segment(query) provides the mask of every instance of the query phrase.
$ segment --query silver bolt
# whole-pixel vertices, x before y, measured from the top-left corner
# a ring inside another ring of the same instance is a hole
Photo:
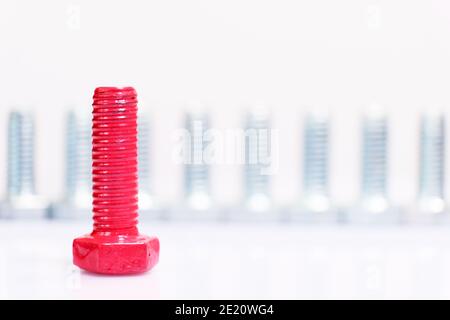
[[[91,171],[91,152],[92,148],[91,133],[91,120],[89,114],[83,114],[78,111],[70,110],[67,115],[66,126],[66,164],[65,195],[62,202],[52,206],[51,211],[51,216],[55,218],[68,218],[91,217],[90,211],[92,204]]]
[[[34,115],[30,112],[25,112],[21,113],[17,112],[11,112],[9,120],[8,145],[8,196],[10,199],[28,194],[35,194],[34,158]]]
[[[418,201],[419,211],[426,214],[433,214],[442,213],[445,209],[444,188],[445,166],[445,119],[443,114],[439,112],[433,113],[429,112],[421,116],[421,132],[420,155],[420,173]]]
[[[189,155],[188,163],[185,164],[185,187],[187,203],[190,208],[196,210],[205,210],[210,208],[212,204],[210,193],[209,176],[209,165],[205,162],[203,157],[207,144],[204,140],[204,136],[209,127],[209,118],[206,113],[198,112],[191,112],[186,115],[185,125],[190,137],[186,142],[186,150],[190,150]]]
[[[151,156],[150,133],[150,120],[147,114],[141,113],[138,119],[138,154],[139,188],[139,208],[143,210],[149,209],[153,207],[153,198],[151,194],[151,179],[150,162]]]
[[[68,114],[67,127],[67,143],[66,156],[67,166],[66,170],[67,184],[67,201],[72,205],[90,208],[92,203],[91,160],[92,147],[91,134],[91,118],[87,115],[80,115],[73,111]]]
[[[270,113],[265,109],[255,109],[247,114],[245,128],[246,141],[245,142],[245,167],[244,171],[245,189],[245,204],[248,209],[252,211],[266,211],[271,208],[272,203],[270,195],[270,176],[264,173],[266,166],[265,160],[270,152]]]
[[[2,216],[7,217],[22,217],[26,218],[39,217],[43,217],[46,215],[47,205],[45,201],[40,197],[36,195],[35,188],[35,174],[34,170],[35,152],[35,133],[34,114],[31,112],[23,112],[15,111],[10,113],[9,117],[8,138],[8,159],[7,182],[7,197],[6,201],[2,206]]]
[[[303,182],[305,209],[312,212],[325,212],[330,209],[329,188],[329,135],[330,127],[328,114],[324,112],[320,113],[310,113],[306,116],[304,124],[303,177]]]
[[[383,213],[389,208],[389,201],[387,195],[387,164],[388,126],[387,117],[383,111],[377,106],[373,106],[364,117],[363,122],[363,148],[362,171],[362,196],[363,206],[367,213]]]

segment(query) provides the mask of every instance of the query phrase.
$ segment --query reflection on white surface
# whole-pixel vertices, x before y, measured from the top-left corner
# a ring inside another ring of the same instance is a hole
[[[358,227],[324,227],[251,225],[243,224],[226,225],[210,224],[146,224],[141,226],[142,233],[158,235],[162,243],[160,262],[154,270],[143,275],[118,277],[93,275],[79,270],[71,264],[71,242],[73,238],[89,230],[89,224],[30,222],[0,222],[0,298],[123,299],[166,299],[251,298],[258,299],[345,298],[450,298],[450,231],[445,227],[388,227],[380,228]]]

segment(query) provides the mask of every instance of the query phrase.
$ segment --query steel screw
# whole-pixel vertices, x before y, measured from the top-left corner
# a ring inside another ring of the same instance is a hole
[[[90,208],[92,204],[92,196],[91,192],[92,188],[91,179],[91,151],[92,147],[91,136],[91,120],[89,114],[82,114],[78,111],[72,110],[67,113],[66,128],[66,165],[65,196],[62,202],[52,206],[50,214],[55,218],[65,218],[90,217]]]
[[[444,196],[445,157],[445,119],[443,114],[439,112],[433,113],[429,112],[422,115],[421,120],[421,133],[420,156],[420,173],[418,201],[419,211],[426,214],[435,214],[444,212],[446,206]]]
[[[265,109],[255,109],[247,114],[245,128],[246,139],[245,144],[245,168],[244,172],[245,188],[245,204],[248,209],[252,211],[266,211],[271,208],[272,203],[270,195],[270,176],[264,173],[265,164],[263,159],[270,153],[270,113]]]
[[[73,111],[68,114],[67,129],[67,135],[68,139],[67,144],[67,167],[66,171],[67,177],[68,202],[75,205],[80,205],[87,208],[91,206],[92,202],[91,187],[92,187],[91,178],[91,152],[92,148],[91,133],[91,119],[86,115],[80,115]]]
[[[139,181],[139,207],[143,210],[147,210],[153,208],[154,204],[154,200],[152,196],[151,187],[151,179],[150,162],[151,154],[150,135],[151,127],[149,118],[146,113],[141,113],[138,120],[138,159]]]
[[[35,194],[35,175],[34,171],[35,151],[35,133],[34,114],[31,112],[12,111],[9,116],[8,139],[8,160],[7,183],[7,199],[3,206],[2,216],[7,217],[20,217],[29,218],[46,216],[47,204],[42,198]]]
[[[373,106],[365,116],[363,122],[363,148],[362,171],[362,196],[363,206],[367,213],[372,214],[383,213],[389,208],[389,202],[386,191],[387,179],[387,158],[388,130],[387,117],[383,111],[377,106]]]
[[[205,210],[210,208],[212,204],[209,181],[209,165],[205,162],[203,157],[207,144],[204,140],[204,135],[209,126],[209,118],[206,113],[198,112],[193,112],[186,115],[185,125],[190,137],[187,142],[186,150],[190,150],[190,157],[189,161],[185,166],[185,187],[188,206],[192,209],[197,210]]]
[[[327,113],[309,113],[306,117],[304,124],[304,149],[303,186],[305,198],[305,204],[306,210],[313,212],[327,212],[330,208],[330,203],[328,186],[329,180],[329,117]]]

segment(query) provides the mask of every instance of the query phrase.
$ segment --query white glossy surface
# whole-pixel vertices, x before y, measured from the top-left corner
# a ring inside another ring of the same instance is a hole
[[[80,271],[71,265],[71,242],[74,237],[90,230],[90,223],[23,221],[0,221],[0,298],[116,299],[121,298],[173,299],[246,298],[256,299],[263,298],[286,299],[311,298],[450,298],[450,227],[340,227],[328,226],[312,227],[302,226],[233,224],[229,225],[190,223],[179,224],[143,223],[140,230],[144,233],[158,235],[161,241],[161,261],[154,270],[144,275],[115,277],[93,275]]]

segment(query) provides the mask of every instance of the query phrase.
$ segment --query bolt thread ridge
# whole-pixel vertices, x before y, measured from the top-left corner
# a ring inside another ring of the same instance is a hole
[[[137,136],[137,93],[132,87],[121,88],[103,87],[95,90],[93,100],[92,161],[94,229],[93,233],[117,234],[126,235],[137,235],[138,199],[138,185]]]

